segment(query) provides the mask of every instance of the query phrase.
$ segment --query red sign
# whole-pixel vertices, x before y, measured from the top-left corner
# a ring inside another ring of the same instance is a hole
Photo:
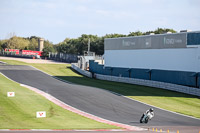
[[[23,50],[21,51],[22,53],[21,54],[24,55],[37,55],[42,56],[42,51],[37,51],[27,50]],[[5,52],[13,52],[18,55],[20,54],[20,49],[19,51],[19,49],[5,49]]]

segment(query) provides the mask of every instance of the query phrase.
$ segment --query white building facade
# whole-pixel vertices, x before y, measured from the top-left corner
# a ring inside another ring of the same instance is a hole
[[[104,55],[105,63],[105,67],[109,67],[132,68],[152,69],[167,70],[181,71],[196,72],[200,72],[200,32],[188,32],[186,33],[164,34],[154,35],[150,35],[135,37],[131,37],[113,38],[105,39],[104,46],[105,51]]]

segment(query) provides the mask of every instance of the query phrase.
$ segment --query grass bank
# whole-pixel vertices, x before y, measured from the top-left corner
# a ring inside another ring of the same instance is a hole
[[[0,129],[117,129],[118,127],[113,126],[95,121],[68,111],[56,105],[38,94],[24,87],[21,87],[19,84],[7,79],[1,73],[0,75]],[[36,118],[36,112],[39,111],[46,111],[48,117],[44,118]],[[15,92],[15,97],[7,97],[7,92]]]
[[[194,96],[176,92],[161,89],[157,88],[148,87],[121,83],[91,79],[83,76],[76,73],[72,70],[71,69],[69,64],[27,64],[33,66],[52,75],[71,82],[78,84],[96,87],[101,88],[115,92],[116,92],[129,97],[158,107],[168,110],[195,117],[200,118],[200,100],[199,98]],[[23,64],[22,62],[14,61],[9,61],[3,60],[11,64]]]

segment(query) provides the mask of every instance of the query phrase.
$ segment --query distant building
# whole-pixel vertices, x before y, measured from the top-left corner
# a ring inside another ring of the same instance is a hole
[[[105,51],[104,55],[105,63],[105,67],[114,67],[133,68],[156,69],[166,70],[189,71],[196,72],[200,72],[200,32],[180,32],[182,33],[165,34],[151,35],[131,37],[109,38],[105,39],[104,46]]]
[[[44,39],[43,38],[39,38],[38,41],[38,49],[39,51],[43,51],[44,45]]]
[[[150,35],[129,37],[113,38],[106,38],[104,41],[104,65],[101,65],[94,61],[90,61],[90,72],[105,75],[134,78],[139,79],[150,80],[162,82],[165,82],[182,85],[195,87],[200,88],[200,31],[192,32],[183,31],[179,33],[173,33]]]

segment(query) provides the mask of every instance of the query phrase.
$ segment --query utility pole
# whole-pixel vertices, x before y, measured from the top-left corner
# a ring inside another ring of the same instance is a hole
[[[88,44],[88,56],[90,53],[90,39],[89,37]]]

